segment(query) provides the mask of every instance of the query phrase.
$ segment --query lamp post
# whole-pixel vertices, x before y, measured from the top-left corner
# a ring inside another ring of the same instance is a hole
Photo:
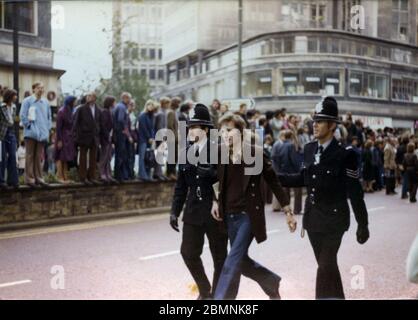
[[[238,56],[237,69],[238,73],[237,90],[237,97],[238,99],[242,98],[242,21],[242,11],[243,9],[242,4],[242,0],[238,0]]]

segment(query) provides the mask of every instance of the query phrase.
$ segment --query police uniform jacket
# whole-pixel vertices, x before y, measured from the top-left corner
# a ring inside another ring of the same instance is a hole
[[[349,198],[356,220],[360,226],[368,226],[368,215],[363,196],[363,191],[359,179],[359,170],[355,151],[350,147],[345,147],[334,138],[325,150],[323,151],[318,163],[315,158],[318,148],[318,142],[314,141],[306,145],[304,149],[304,161],[302,169],[298,174],[279,174],[279,179],[284,186],[291,187],[307,187],[307,197],[305,203],[305,212],[303,220],[303,226],[307,231],[314,232],[343,232],[349,229],[350,221],[350,211],[348,203]]]

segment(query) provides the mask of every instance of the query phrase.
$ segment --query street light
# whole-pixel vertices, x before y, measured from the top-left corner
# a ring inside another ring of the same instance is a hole
[[[238,0],[238,64],[237,68],[238,70],[237,97],[238,99],[242,98],[242,26],[242,11],[243,9],[242,4],[242,0]]]
[[[13,84],[14,90],[18,91],[17,92],[17,96],[18,100],[17,99],[16,105],[20,104],[19,103],[19,38],[18,34],[19,22],[18,23],[19,17],[19,11],[18,2],[16,1],[12,3],[13,9],[12,8],[13,16],[12,22],[13,24]]]

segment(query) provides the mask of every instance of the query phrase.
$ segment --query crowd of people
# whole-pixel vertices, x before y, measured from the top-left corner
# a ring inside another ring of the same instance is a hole
[[[24,183],[32,187],[47,186],[43,176],[45,172],[55,175],[59,183],[66,184],[72,183],[68,173],[71,167],[77,167],[79,181],[87,185],[103,183],[120,183],[131,180],[149,181],[176,180],[177,165],[172,163],[161,166],[155,160],[155,150],[162,143],[154,140],[156,132],[161,129],[171,130],[175,137],[177,157],[179,134],[179,121],[188,121],[190,112],[194,106],[194,101],[183,101],[178,97],[163,97],[158,102],[150,99],[146,102],[142,112],[136,113],[135,102],[129,92],[123,92],[118,100],[110,95],[105,98],[102,106],[98,106],[96,94],[92,92],[81,97],[69,96],[65,98],[64,105],[59,109],[56,120],[56,127],[52,129],[52,118],[51,109],[44,95],[43,83],[34,83],[33,94],[23,100],[19,116],[24,138],[21,142],[17,141],[15,126],[17,92],[10,89],[5,91],[0,109],[0,139],[1,143],[0,188],[19,187],[19,175],[24,175]],[[361,120],[355,120],[349,112],[341,120],[335,132],[336,139],[342,143],[353,148],[356,152],[365,192],[375,192],[385,188],[388,195],[395,194],[396,185],[401,184],[401,198],[416,202],[418,176],[418,138],[414,135],[390,128],[372,129],[364,126]],[[230,114],[237,114],[244,120],[247,128],[262,130],[264,149],[271,158],[276,173],[297,173],[303,166],[303,147],[313,139],[313,121],[311,116],[303,118],[298,115],[288,114],[286,108],[263,113],[255,109],[248,110],[246,105],[242,104],[237,111],[231,111],[229,106],[215,99],[209,107],[211,119],[216,126],[221,117]],[[286,190],[294,194],[294,210],[297,215],[302,211],[302,193],[300,189]],[[277,201],[273,200],[273,206],[278,209]]]

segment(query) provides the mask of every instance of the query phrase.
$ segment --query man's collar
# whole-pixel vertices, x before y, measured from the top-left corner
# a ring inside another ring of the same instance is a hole
[[[322,145],[324,152],[326,148],[330,145],[333,140],[333,137],[327,141],[326,142],[322,144],[318,141],[318,148],[320,145],[321,147]]]

